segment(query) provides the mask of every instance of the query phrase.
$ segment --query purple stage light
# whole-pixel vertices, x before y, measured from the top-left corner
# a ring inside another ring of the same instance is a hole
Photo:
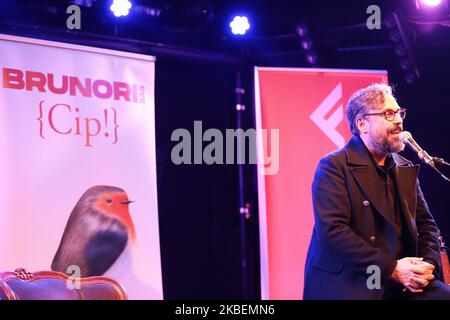
[[[435,7],[441,4],[442,0],[419,0],[425,5],[431,7]]]
[[[394,49],[396,54],[398,55],[396,56],[403,57],[407,55],[405,47],[401,44],[397,44],[398,45],[395,45]]]
[[[305,50],[310,50],[312,47],[312,43],[311,41],[307,39],[308,40],[302,40],[301,43],[301,47]]]
[[[304,37],[306,36],[308,32],[308,28],[304,25],[298,25],[296,31],[297,29],[297,35],[300,37]]]
[[[313,53],[308,53],[306,56],[306,60],[309,64],[313,65],[317,63],[318,59],[317,55]]]

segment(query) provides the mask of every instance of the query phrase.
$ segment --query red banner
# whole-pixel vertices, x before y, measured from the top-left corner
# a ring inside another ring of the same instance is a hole
[[[345,117],[345,107],[349,98],[356,90],[374,83],[387,83],[387,71],[319,69],[255,68],[255,88],[257,129],[279,129],[279,170],[274,174],[264,174],[264,168],[259,166],[258,186],[259,202],[261,265],[261,298],[266,299],[302,299],[304,266],[314,221],[311,198],[311,185],[316,166],[320,158],[331,151],[344,146],[351,136]],[[260,139],[258,147],[260,151],[264,148]]]

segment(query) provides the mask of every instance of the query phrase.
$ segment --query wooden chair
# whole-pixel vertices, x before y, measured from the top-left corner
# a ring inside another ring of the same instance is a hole
[[[0,300],[127,300],[127,296],[124,290],[120,284],[111,278],[100,276],[77,279],[77,283],[71,283],[74,281],[63,273],[51,271],[41,271],[32,273],[20,267],[13,272],[0,272]]]

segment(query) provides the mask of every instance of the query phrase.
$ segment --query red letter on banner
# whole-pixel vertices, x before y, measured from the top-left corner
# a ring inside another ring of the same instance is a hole
[[[15,69],[3,68],[3,86],[4,88],[23,89],[25,85],[23,79],[23,72],[20,70]]]
[[[32,91],[33,87],[35,87],[41,92],[45,92],[45,88],[44,87],[46,83],[46,78],[44,74],[39,72],[27,71],[26,74],[26,90],[31,91]]]

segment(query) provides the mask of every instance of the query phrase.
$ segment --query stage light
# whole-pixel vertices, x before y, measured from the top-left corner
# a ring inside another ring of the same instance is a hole
[[[396,28],[396,22],[393,15],[388,15],[384,20],[384,25],[390,30]]]
[[[304,37],[306,36],[308,32],[308,28],[304,25],[298,25],[296,31],[297,31],[297,35],[300,37]]]
[[[416,8],[418,10],[414,12],[414,20],[422,22],[429,22],[448,21],[450,15],[448,3],[448,0],[416,0]]]
[[[417,78],[413,72],[406,72],[404,76],[405,82],[409,84],[414,84],[417,80]]]
[[[161,9],[157,8],[147,8],[145,12],[149,15],[153,17],[159,17],[161,14]]]
[[[110,9],[114,14],[116,17],[127,16],[132,6],[131,2],[128,0],[114,0],[110,8]]]
[[[306,61],[311,65],[315,65],[317,63],[318,59],[317,55],[313,53],[308,53],[306,56]]]
[[[442,0],[421,0],[422,3],[427,6],[431,7],[435,7],[441,4],[442,2]]]
[[[235,16],[233,20],[230,24],[231,30],[233,34],[238,35],[244,35],[250,28],[250,24],[248,18],[244,16]]]
[[[396,44],[394,48],[395,50],[395,54],[396,52],[397,56],[402,57],[406,56],[406,51],[405,47],[401,44],[397,44],[397,46]]]
[[[302,40],[301,43],[301,47],[305,50],[311,50],[312,48],[312,43],[311,41],[307,39],[308,40]]]
[[[301,24],[296,27],[296,32],[299,39],[300,46],[304,52],[304,58],[307,64],[312,67],[317,66],[318,62],[318,57],[314,48],[314,45],[312,35],[308,27],[304,24]]]
[[[389,34],[390,39],[394,42],[397,43],[402,41],[402,38],[400,34],[397,30],[392,30]]]
[[[411,69],[411,64],[408,59],[405,58],[400,61],[400,66],[402,70],[407,71]]]

